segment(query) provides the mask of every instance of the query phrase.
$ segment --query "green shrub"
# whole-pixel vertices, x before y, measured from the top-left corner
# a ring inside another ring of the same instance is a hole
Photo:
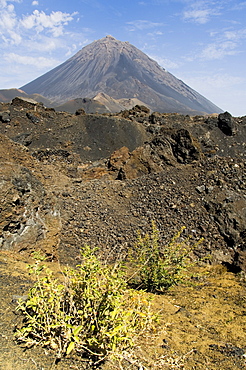
[[[153,221],[151,235],[139,236],[135,246],[131,253],[131,277],[127,280],[125,272],[119,264],[108,265],[100,261],[94,250],[87,246],[81,251],[82,262],[74,269],[70,268],[62,272],[63,278],[57,279],[44,263],[44,258],[38,253],[34,256],[36,259],[34,264],[29,267],[30,273],[35,276],[36,282],[29,292],[27,301],[19,301],[17,308],[24,316],[22,326],[16,330],[15,336],[18,342],[25,343],[26,346],[41,345],[55,351],[57,358],[68,355],[73,351],[84,356],[90,356],[94,362],[101,362],[107,357],[119,354],[127,348],[134,345],[138,336],[146,333],[147,329],[152,328],[157,318],[150,310],[150,300],[143,290],[156,293],[161,292],[182,281],[186,278],[186,268],[191,265],[190,253],[197,245],[190,246],[187,240],[183,241],[180,238],[183,228],[176,234],[168,245],[160,246],[159,239],[159,233]],[[138,290],[129,289],[129,284],[142,289]]]
[[[167,245],[161,246],[159,242],[159,233],[154,222],[152,222],[152,231],[151,235],[147,234],[143,236],[139,233],[137,242],[132,250],[130,259],[133,270],[132,278],[130,278],[130,284],[146,291],[155,293],[164,291],[172,286],[177,284],[187,278],[186,269],[192,264],[190,257],[191,251],[195,249],[202,240],[202,239],[194,245],[190,247],[188,238],[185,240],[180,240],[181,234],[185,228],[184,226],[172,239]]]
[[[27,302],[19,301],[17,310],[21,311],[24,316],[22,327],[17,330],[16,337],[19,342],[23,342],[28,346],[39,344],[52,349],[56,351],[57,359],[74,351],[81,354],[91,356],[97,361],[101,361],[108,355],[117,353],[127,347],[132,346],[137,335],[151,326],[151,322],[156,318],[150,312],[150,301],[142,299],[144,294],[128,289],[121,269],[118,265],[110,266],[104,265],[89,247],[85,247],[81,253],[82,263],[75,269],[69,269],[63,272],[63,282],[58,281],[47,267],[42,264],[39,258],[29,271],[36,276],[37,281],[30,290]]]

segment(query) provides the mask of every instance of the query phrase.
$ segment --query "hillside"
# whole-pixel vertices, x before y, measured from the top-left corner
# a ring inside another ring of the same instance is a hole
[[[124,254],[135,244],[138,231],[143,235],[151,230],[151,222],[155,221],[160,233],[160,244],[168,243],[175,233],[185,226],[181,239],[189,238],[190,243],[194,244],[205,238],[193,251],[192,261],[204,260],[200,267],[195,267],[189,284],[176,285],[164,295],[150,296],[155,312],[162,312],[157,332],[143,333],[134,351],[124,354],[122,369],[139,370],[140,366],[153,370],[175,368],[204,370],[204,365],[210,370],[239,370],[245,366],[245,300],[246,242],[245,157],[246,117],[235,118],[226,112],[218,115],[194,116],[175,114],[150,113],[147,107],[140,106],[115,114],[87,114],[80,110],[73,114],[58,112],[32,100],[24,98],[14,98],[12,103],[0,103],[0,187],[1,212],[0,217],[0,291],[2,324],[0,328],[0,368],[28,370],[39,369],[49,370],[92,369],[91,363],[82,361],[79,356],[70,355],[56,362],[54,351],[49,352],[38,347],[27,349],[13,342],[13,333],[21,318],[15,313],[16,296],[24,297],[33,283],[25,265],[32,263],[31,252],[38,251],[46,256],[50,268],[61,278],[61,267],[77,265],[80,261],[80,250],[85,244],[98,247],[102,257],[112,260]],[[113,370],[114,364],[107,362],[97,367],[103,370]]]
[[[193,117],[174,114],[149,113],[148,108],[137,106],[133,109],[114,115],[86,114],[80,111],[75,114],[57,112],[32,101],[16,98],[9,104],[2,104],[0,115],[1,120],[0,133],[7,136],[22,148],[32,160],[32,168],[36,162],[38,168],[49,171],[50,164],[61,174],[65,176],[65,184],[69,183],[67,190],[53,190],[59,200],[60,214],[66,210],[61,219],[62,224],[60,253],[68,243],[76,256],[78,244],[89,243],[105,245],[111,248],[118,244],[123,245],[134,239],[136,229],[147,229],[154,218],[165,240],[183,225],[193,232],[194,238],[205,237],[209,249],[216,260],[238,268],[245,268],[244,246],[245,242],[245,140],[246,134],[245,117],[234,119],[228,112],[217,116],[197,116]],[[18,246],[18,242],[12,240],[22,240],[22,222],[18,221],[18,216],[16,221],[3,219],[1,223],[2,233],[1,245]],[[20,177],[26,179],[33,174],[28,162],[22,166],[26,169]],[[5,155],[9,149],[2,149],[2,159],[6,162]],[[51,175],[43,179],[44,183],[50,184]],[[25,191],[25,196],[28,200],[29,192]],[[7,199],[3,192],[3,203]],[[13,223],[18,226],[6,226]],[[11,207],[11,201],[7,208]]]
[[[220,113],[221,109],[216,106],[163,68],[141,51],[127,42],[122,42],[109,35],[86,46],[72,57],[52,70],[25,85],[20,88],[29,94],[37,93],[42,95],[58,105],[65,103],[67,101],[79,98],[92,98],[100,93],[104,93],[114,99],[131,99],[136,98],[148,106],[154,111],[165,112],[173,112],[185,114],[212,113]]]
[[[48,99],[40,95],[35,93],[29,95],[22,90],[20,89],[13,88],[11,89],[0,89],[0,102],[7,103],[11,102],[12,100],[13,99],[18,96],[26,98],[32,99],[38,102],[42,102],[44,105],[49,107],[52,106],[52,102]]]

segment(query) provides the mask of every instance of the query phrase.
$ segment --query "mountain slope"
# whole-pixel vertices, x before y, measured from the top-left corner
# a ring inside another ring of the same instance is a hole
[[[24,91],[20,90],[22,89],[10,88],[12,89],[0,89],[0,102],[2,102],[6,103],[11,102],[11,100],[18,96],[20,97],[29,98],[33,99],[38,102],[42,102],[44,105],[49,107],[52,106],[52,102],[50,100],[39,94],[35,93],[29,95]]]
[[[29,94],[38,93],[55,102],[61,104],[68,100],[85,97],[90,98],[102,92],[115,99],[130,98],[137,98],[154,110],[162,112],[194,113],[198,112],[217,113],[222,111],[216,106],[197,92],[158,65],[158,63],[151,59],[141,51],[127,42],[122,42],[117,40],[111,36],[107,36],[88,45],[62,64],[31,82],[20,88]]]
[[[148,105],[136,98],[122,99],[114,99],[106,94],[102,93],[98,93],[94,98],[78,98],[66,101],[66,102],[60,105],[54,105],[56,111],[67,111],[65,112],[75,113],[77,110],[82,108],[87,114],[96,113],[117,113],[126,110],[130,109],[137,105]]]

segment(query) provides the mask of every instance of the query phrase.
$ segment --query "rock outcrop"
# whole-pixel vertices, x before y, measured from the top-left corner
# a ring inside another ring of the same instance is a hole
[[[1,168],[0,181],[0,201],[1,205],[0,226],[0,249],[9,251],[22,252],[27,251],[29,252],[40,249],[51,259],[56,258],[59,244],[59,233],[61,226],[60,208],[55,198],[49,188],[48,183],[45,179],[47,175],[38,162],[33,159],[24,146],[14,143],[5,136],[0,135],[0,164]]]
[[[1,137],[0,153],[1,175],[0,248],[17,251],[31,250],[41,248],[51,257],[58,256],[61,261],[73,264],[79,254],[79,250],[85,243],[99,246],[103,252],[115,255],[135,242],[137,229],[143,233],[150,231],[152,219],[158,225],[162,242],[166,242],[184,225],[193,243],[204,237],[204,243],[195,252],[199,256],[211,255],[211,261],[218,261],[235,270],[246,270],[245,249],[246,221],[245,204],[246,177],[245,173],[246,117],[234,118],[227,113],[220,115],[191,117],[187,115],[152,113],[145,107],[139,106],[115,115],[88,115],[83,111],[76,114],[59,113],[40,104],[16,98],[11,104],[2,105],[1,117],[7,112],[10,120],[2,120],[0,127]]]

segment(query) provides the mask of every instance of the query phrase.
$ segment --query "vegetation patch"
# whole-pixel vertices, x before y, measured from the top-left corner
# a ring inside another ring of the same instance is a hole
[[[133,339],[134,345],[125,344],[118,347],[114,353],[109,350],[106,361],[94,367],[106,370],[138,370],[142,367],[146,370],[194,369],[201,370],[233,370],[245,368],[246,349],[245,342],[246,323],[245,318],[246,307],[245,282],[244,277],[227,271],[224,266],[198,265],[188,268],[188,276],[192,273],[191,280],[184,279],[183,283],[173,285],[163,294],[146,293],[142,291],[131,291],[134,297],[129,301],[147,303],[148,297],[152,297],[148,311],[158,314],[158,323],[155,322],[155,316],[150,317],[149,324],[142,327]],[[17,345],[13,340],[13,331],[18,322],[20,328],[27,324],[27,318],[20,315],[16,316],[11,308],[16,303],[10,303],[15,294],[21,294],[24,300],[27,291],[33,284],[33,280],[43,279],[47,274],[47,270],[41,266],[45,263],[40,261],[33,266],[42,269],[37,279],[36,272],[28,276],[26,266],[26,258],[16,259],[10,252],[0,252],[0,267],[2,267],[0,278],[1,287],[0,294],[2,305],[0,309],[1,320],[0,333],[1,352],[0,357],[0,368],[30,370],[37,369],[54,370],[89,369],[93,368],[92,363],[102,360],[104,356],[94,356],[87,354],[87,358],[82,358],[83,349],[77,350],[77,343],[73,350],[60,361],[55,361],[58,357],[58,352],[56,344],[53,351],[51,345],[46,345],[39,339],[33,342],[34,346],[29,351],[24,348],[32,344],[21,340],[22,345]],[[57,262],[45,262],[54,272],[52,279],[58,276],[60,284],[65,285],[66,273],[63,277],[58,273],[62,270]],[[88,355],[91,356],[88,363]]]
[[[115,356],[124,349],[133,346],[136,338],[144,331],[150,330],[156,320],[156,315],[152,314],[150,308],[150,300],[141,293],[128,288],[121,269],[118,265],[108,266],[102,263],[90,247],[86,247],[81,251],[82,263],[75,269],[68,269],[63,272],[63,282],[58,281],[44,264],[41,257],[37,255],[35,265],[28,266],[31,274],[35,274],[37,281],[29,292],[27,301],[19,301],[17,309],[25,316],[22,327],[17,330],[15,334],[18,342],[24,342],[28,347],[39,344],[45,347],[55,350],[57,359],[74,351],[93,359],[94,363],[103,361],[106,357]]]
[[[188,279],[187,269],[195,263],[191,258],[192,251],[196,249],[203,239],[199,240],[197,243],[190,245],[189,238],[181,238],[181,235],[186,227],[182,227],[174,236],[167,245],[161,246],[159,240],[159,232],[154,222],[152,222],[152,233],[142,236],[139,232],[136,244],[131,252],[130,260],[134,271],[130,281],[133,286],[153,293],[162,293],[172,286],[185,281]]]

